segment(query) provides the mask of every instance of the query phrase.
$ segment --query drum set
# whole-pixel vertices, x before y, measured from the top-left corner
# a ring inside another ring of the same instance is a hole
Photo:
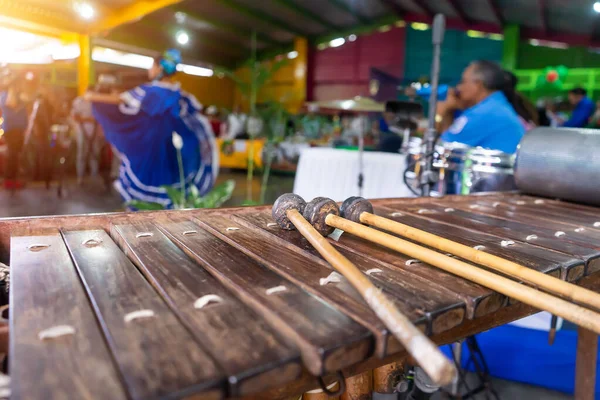
[[[506,191],[516,189],[513,176],[514,175],[515,155],[504,153],[500,151],[484,149],[480,147],[472,147],[461,143],[449,142],[436,145],[433,156],[433,169],[437,178],[431,194],[437,196],[460,194],[466,195],[472,193],[488,191]],[[405,182],[416,195],[419,189],[419,177],[422,170],[424,159],[422,149],[422,138],[414,137],[410,139],[408,147],[407,168],[405,172]]]

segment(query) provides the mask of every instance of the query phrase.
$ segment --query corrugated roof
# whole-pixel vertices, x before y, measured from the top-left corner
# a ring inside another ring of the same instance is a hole
[[[524,36],[600,47],[600,15],[592,12],[592,0],[200,0],[183,0],[179,4],[158,11],[124,27],[116,29],[106,37],[111,40],[126,39],[128,44],[143,47],[151,46],[153,50],[163,50],[164,46],[175,46],[174,37],[177,30],[187,30],[192,41],[182,49],[194,61],[231,66],[249,57],[251,32],[256,30],[259,49],[283,52],[290,46],[295,36],[302,35],[315,42],[325,41],[335,37],[374,30],[401,18],[411,22],[430,22],[433,14],[440,12],[447,16],[449,26],[455,29],[470,29],[500,32],[502,24],[512,23],[521,25]],[[14,9],[24,10],[28,7],[50,16],[48,24],[68,24],[70,29],[85,31],[85,25],[76,16],[71,2],[50,0],[4,0],[0,6],[0,14],[9,3]],[[101,15],[104,9],[113,11],[134,3],[134,0],[86,0],[97,5]]]

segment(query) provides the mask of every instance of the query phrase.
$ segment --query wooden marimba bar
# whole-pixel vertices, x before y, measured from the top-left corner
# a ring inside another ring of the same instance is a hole
[[[324,393],[304,393],[320,389],[315,377],[322,376],[323,387],[343,378],[349,391],[392,390],[402,372],[403,348],[343,275],[336,275],[330,266],[299,232],[282,230],[273,220],[270,207],[0,220],[0,255],[11,267],[9,372],[13,399],[54,398],[211,398],[238,397],[269,399],[303,395],[307,400]],[[375,213],[470,247],[484,246],[486,252],[550,276],[595,290],[600,289],[600,209],[514,194],[429,199],[393,199],[374,201]],[[532,307],[483,286],[347,233],[329,242],[392,300],[396,307],[437,344],[449,343],[536,312]],[[578,372],[578,398],[585,398],[595,377],[593,369]],[[579,369],[590,359],[581,358]]]

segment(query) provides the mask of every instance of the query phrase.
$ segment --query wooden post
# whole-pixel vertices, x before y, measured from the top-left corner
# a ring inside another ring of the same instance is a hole
[[[307,93],[308,54],[309,47],[307,38],[297,37],[294,40],[294,51],[296,52],[296,56],[293,60],[293,75],[292,98],[289,112],[298,113],[306,101]]]
[[[404,372],[404,367],[402,362],[396,362],[377,368],[373,372],[374,391],[377,393],[389,394],[393,393]]]
[[[370,371],[368,371],[363,373],[350,377],[346,379],[346,391],[340,396],[341,400],[372,400],[373,382],[373,373]]]
[[[593,400],[595,397],[595,392],[596,372],[598,345],[598,335],[592,331],[579,327],[578,331],[575,386],[575,400]]]
[[[518,49],[520,42],[520,27],[515,24],[511,24],[504,27],[504,38],[503,47],[502,64],[503,68],[507,69],[511,71],[517,69],[518,65]]]
[[[79,37],[80,55],[78,61],[78,94],[81,95],[85,94],[90,84],[90,78],[92,65],[91,54],[91,40],[89,35],[80,35]]]

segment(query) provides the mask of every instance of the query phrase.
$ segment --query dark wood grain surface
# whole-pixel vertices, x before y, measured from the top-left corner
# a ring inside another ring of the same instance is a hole
[[[347,281],[321,286],[318,281],[332,272],[327,263],[295,232],[283,232],[270,224],[268,207],[250,209],[203,210],[28,219],[0,221],[0,256],[8,254],[8,232],[15,231],[11,246],[13,275],[11,295],[11,328],[18,336],[11,335],[11,369],[13,398],[148,398],[219,398],[225,394],[242,396],[277,386],[276,394],[289,396],[317,387],[311,374],[332,372],[340,368],[350,375],[402,358],[401,348]],[[471,246],[482,245],[495,254],[547,273],[564,272],[566,279],[575,280],[582,276],[581,261],[588,262],[587,275],[600,270],[600,228],[592,226],[600,213],[598,209],[515,194],[489,195],[435,199],[389,199],[374,201],[373,205],[411,214],[401,221]],[[369,275],[378,286],[395,297],[396,304],[422,329],[432,333],[437,344],[448,343],[537,311],[525,305],[508,305],[501,295],[421,263],[406,265],[407,257],[345,234],[334,244],[364,272],[377,268]],[[37,340],[39,331],[62,323],[75,326],[75,334],[44,341]],[[192,303],[207,292],[225,300],[197,311]],[[125,314],[151,308],[155,316],[124,322]],[[45,241],[52,245],[38,252],[23,252],[22,247]],[[513,240],[512,253],[503,253],[498,238]],[[62,227],[66,231],[98,227],[103,229],[64,233],[69,250],[56,229]],[[579,279],[578,284],[600,284],[596,274]],[[309,369],[297,380],[300,353]],[[124,254],[105,232],[113,223],[112,235],[120,242]],[[256,399],[270,398],[271,391],[252,395]],[[418,214],[419,208],[430,208],[437,214]],[[101,239],[97,245],[83,245],[88,238]],[[284,290],[267,294],[267,290],[285,286]],[[528,235],[537,235],[536,241],[527,240]],[[245,327],[234,330],[240,320]],[[561,218],[563,210],[572,217]],[[136,237],[141,232],[153,235]],[[555,236],[561,230],[567,234]]]
[[[466,317],[470,319],[486,315],[499,309],[506,301],[505,296],[472,282],[458,277],[433,266],[420,262],[407,265],[408,258],[394,251],[351,235],[343,234],[335,244],[347,250],[368,256],[376,263],[382,262],[400,269],[410,274],[426,280],[431,287],[435,287],[441,290],[451,291],[465,302],[467,311]]]
[[[543,208],[548,208],[564,212],[570,212],[574,211],[600,218],[600,209],[593,207],[564,201],[547,199],[542,199],[524,195],[520,196],[514,196],[500,199],[509,203],[521,204],[524,200],[525,204],[534,205],[543,205]]]
[[[515,246],[506,247],[506,253],[510,258],[512,248],[520,248],[543,259],[550,259],[551,263],[545,263],[535,268],[541,272],[552,273],[558,263],[561,270],[561,278],[573,281],[581,277],[585,270],[581,268],[580,261],[586,263],[588,267],[596,265],[600,260],[600,253],[596,250],[566,241],[563,237],[557,238],[554,231],[551,233],[538,229],[534,226],[516,221],[510,221],[478,213],[479,209],[475,210],[456,202],[446,203],[436,201],[436,202],[416,207],[404,207],[400,205],[391,205],[385,206],[398,211],[405,211],[421,218],[451,226],[463,228],[483,237],[496,237],[495,241],[510,240],[515,241]],[[427,212],[419,214],[419,210],[427,210]],[[533,239],[531,235],[536,235]]]
[[[419,213],[424,208],[405,208],[399,215],[397,209],[378,207],[376,213],[380,215],[402,223],[471,247],[483,246],[482,251],[525,266],[543,273],[578,279],[583,275],[585,263],[589,259],[584,259],[560,252],[530,244],[526,241],[507,241],[508,236],[498,236],[481,230],[477,231],[465,228],[463,224],[458,221],[459,217],[454,216],[456,209],[427,207],[428,212],[434,210],[437,214]]]
[[[202,393],[204,399],[222,398],[225,375],[217,367],[214,362],[201,348],[189,331],[184,327],[144,277],[103,230],[63,231],[63,236],[100,321],[114,358],[118,365],[132,399],[158,399],[166,396],[179,397]],[[150,309],[154,316],[126,321],[127,314]],[[89,240],[94,240],[97,245],[93,245]]]
[[[315,375],[333,372],[357,362],[369,356],[372,351],[373,339],[369,331],[335,308],[313,296],[206,231],[190,221],[171,222],[161,221],[160,228],[176,243],[198,262],[242,301],[261,315],[292,345],[300,349],[305,367]],[[184,235],[183,232],[196,230],[195,235]],[[274,287],[281,290],[269,293]]]
[[[501,201],[487,200],[480,199],[473,203],[469,204],[469,207],[476,212],[497,216],[511,220],[517,220],[534,225],[547,227],[549,229],[559,230],[567,232],[575,232],[575,229],[579,229],[582,237],[593,238],[596,240],[600,234],[600,228],[594,226],[599,219],[595,217],[576,215],[572,210],[553,213],[546,212],[539,206],[540,210],[530,208],[529,206],[513,205]],[[464,207],[464,202],[459,203]],[[543,223],[543,225],[537,224]]]
[[[376,260],[340,247],[339,252],[347,258],[360,270],[365,273],[376,268],[382,272],[371,272],[370,277],[373,283],[381,288],[405,310],[415,309],[421,312],[428,318],[430,324],[429,333],[438,333],[451,328],[461,323],[464,317],[465,302],[454,292],[436,285],[431,285],[429,281],[420,276],[395,267],[380,260]],[[326,262],[309,242],[297,231],[285,231],[276,226],[272,226],[273,219],[267,212],[237,214],[237,220],[247,221],[249,226],[268,231],[280,240],[293,245],[304,254],[310,254],[322,262]]]
[[[469,204],[454,202],[453,206],[457,209],[456,215],[464,216],[490,226],[490,229],[497,227],[503,227],[507,230],[515,230],[519,233],[530,235],[535,234],[538,238],[532,244],[581,257],[596,258],[600,252],[600,235],[594,230],[576,228],[562,223],[528,215],[515,216],[512,212],[504,212],[494,207],[490,207],[479,204]],[[436,202],[431,206],[448,207],[448,203]],[[556,232],[564,232],[564,235],[558,237]],[[527,236],[523,236],[523,240],[527,241]]]
[[[118,371],[112,360],[91,307],[61,236],[57,229],[30,229],[25,232],[14,232],[11,239],[10,342],[10,355],[11,399],[87,399],[98,398],[119,400],[128,398],[122,385]],[[38,337],[39,333],[59,325],[69,325],[75,330],[74,334],[43,340]],[[50,246],[37,251],[31,251],[28,246],[42,244]]]
[[[213,357],[228,376],[229,387],[228,396],[242,396],[262,391],[270,387],[282,385],[299,378],[301,371],[300,353],[292,347],[286,346],[278,333],[269,327],[263,318],[242,303],[205,270],[190,258],[161,232],[154,224],[146,220],[126,225],[112,225],[113,236],[150,282],[165,300],[171,309],[194,335],[208,353]],[[217,295],[222,301],[209,304],[201,309],[194,308],[195,300],[207,295]],[[192,241],[196,233],[192,230],[184,231]],[[136,237],[140,233],[149,233],[153,236]]]
[[[328,276],[334,271],[318,258],[305,254],[301,254],[292,249],[292,245],[283,245],[276,243],[273,239],[215,212],[196,212],[196,221],[215,235],[269,268],[307,291],[329,303],[369,329],[375,335],[376,343],[376,353],[379,358],[400,351],[401,347],[398,341],[390,335],[387,329],[365,302],[357,291],[344,278],[340,283],[324,285],[320,285],[319,280]],[[409,310],[407,317],[413,320],[423,331],[426,327],[426,317],[414,310]],[[227,231],[227,227],[240,229],[232,231]]]
[[[577,227],[586,227],[600,234],[600,219],[597,215],[588,213],[577,209],[565,209],[549,207],[544,204],[530,204],[522,201],[508,202],[503,200],[495,203],[491,200],[481,201],[480,204],[497,207],[496,208],[519,212],[523,212],[533,216],[573,225]]]

